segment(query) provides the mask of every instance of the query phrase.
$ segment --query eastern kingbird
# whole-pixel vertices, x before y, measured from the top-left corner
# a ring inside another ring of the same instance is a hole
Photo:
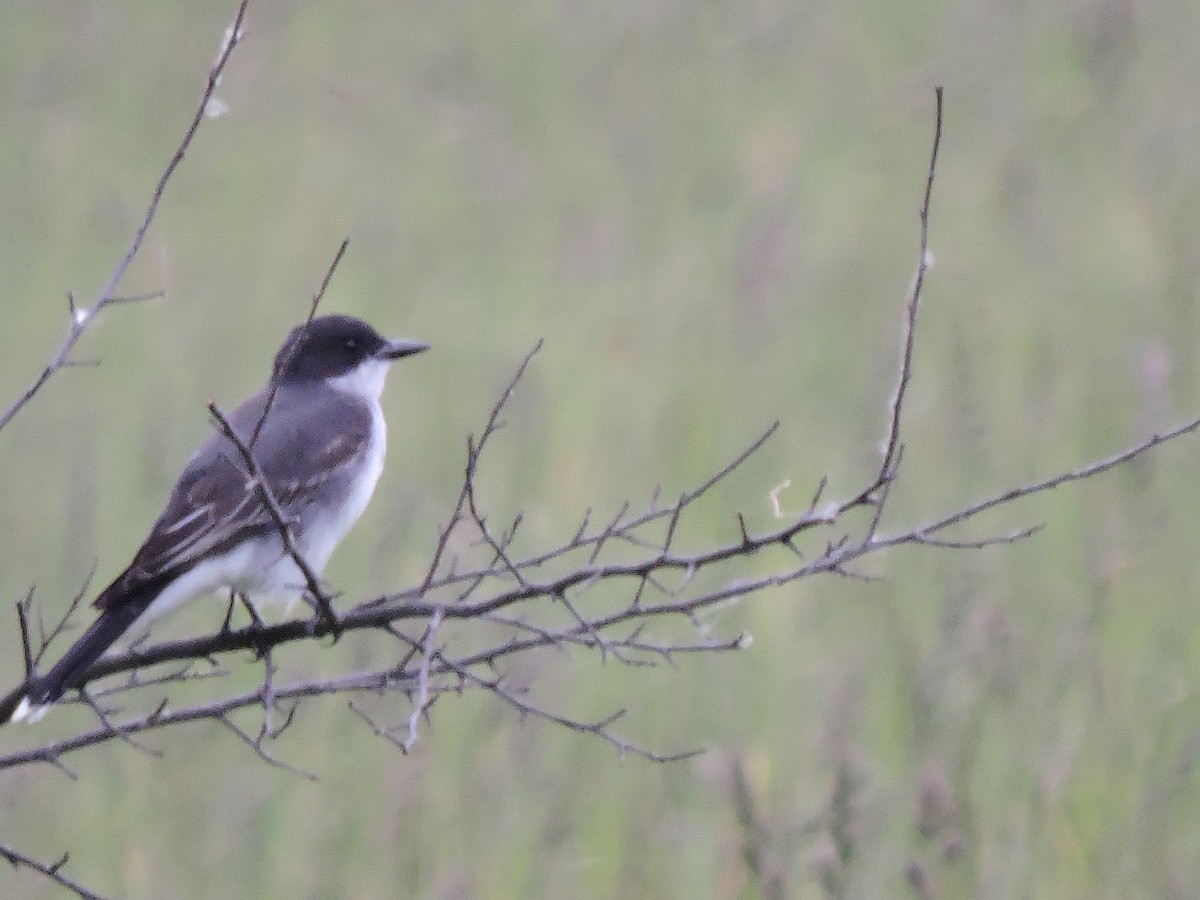
[[[276,356],[269,385],[238,407],[227,419],[240,440],[249,448],[291,531],[297,549],[313,573],[320,576],[335,547],[367,507],[383,466],[387,430],[379,401],[390,361],[427,350],[427,344],[409,340],[386,340],[361,320],[341,314],[314,318],[291,332]],[[129,566],[93,602],[100,616],[47,673],[33,676],[0,702],[0,721],[36,720],[67,691],[82,685],[87,669],[134,623],[146,623],[195,598],[227,588],[255,600],[293,601],[303,593],[306,579],[280,538],[278,525],[260,499],[237,447],[223,433],[215,433],[199,447],[177,480],[167,504]]]

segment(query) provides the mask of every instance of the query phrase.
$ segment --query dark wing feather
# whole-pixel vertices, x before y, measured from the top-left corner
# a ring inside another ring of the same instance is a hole
[[[223,551],[249,537],[273,532],[276,526],[252,486],[237,448],[221,433],[213,433],[195,453],[174,487],[164,510],[128,568],[95,601],[96,608],[112,609],[147,585],[170,580],[203,559]],[[285,516],[294,517],[317,494],[330,475],[359,458],[369,439],[372,417],[368,406],[330,388],[310,389],[303,403],[288,403],[288,386],[280,388],[252,452]],[[259,422],[267,397],[266,389],[243,403],[228,419],[236,434],[247,443]],[[294,477],[297,472],[311,473],[307,478]]]

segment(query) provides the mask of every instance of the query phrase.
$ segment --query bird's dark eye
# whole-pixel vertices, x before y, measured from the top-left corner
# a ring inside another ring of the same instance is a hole
[[[350,338],[345,341],[345,345],[346,349],[351,350],[357,349],[358,343],[356,339]]]

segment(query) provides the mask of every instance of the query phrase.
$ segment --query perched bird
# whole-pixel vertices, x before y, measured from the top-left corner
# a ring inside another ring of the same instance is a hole
[[[251,454],[290,529],[294,545],[312,573],[319,577],[335,547],[367,507],[383,466],[387,430],[379,401],[390,361],[427,350],[429,345],[411,340],[386,340],[362,320],[342,314],[315,318],[291,332],[276,355],[270,382],[227,417],[231,428]],[[277,523],[261,500],[237,446],[219,431],[202,443],[179,476],[164,510],[128,567],[93,601],[99,617],[47,673],[31,677],[0,702],[0,722],[37,719],[67,691],[81,686],[86,670],[134,623],[145,624],[188,601],[226,588],[253,600],[294,601],[304,590],[306,579],[282,540]]]

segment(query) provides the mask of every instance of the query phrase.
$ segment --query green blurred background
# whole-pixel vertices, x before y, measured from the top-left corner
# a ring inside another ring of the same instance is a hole
[[[689,526],[691,547],[736,538],[735,510],[767,528],[769,489],[790,477],[785,504],[799,509],[822,474],[839,498],[860,489],[876,461],[918,239],[916,214],[931,141],[934,84],[946,84],[947,115],[903,474],[885,528],[891,530],[1118,449],[1200,409],[1196,295],[1200,276],[1200,6],[1191,2],[933,3],[680,2],[334,3],[258,1],[219,93],[232,111],[202,127],[123,291],[166,290],[165,301],[111,310],[77,351],[103,365],[63,372],[0,436],[0,599],[8,605],[34,584],[48,614],[60,612],[93,567],[102,582],[125,564],[206,425],[205,399],[230,406],[262,383],[275,345],[300,317],[342,237],[352,243],[325,303],[436,348],[394,372],[385,402],[391,423],[390,461],[372,507],[327,572],[351,599],[414,583],[457,493],[465,445],[518,361],[540,336],[546,340],[482,475],[496,517],[523,509],[532,548],[570,536],[587,506],[603,514],[696,484],[777,417],[781,433]],[[969,533],[1048,522],[1032,541],[982,552],[900,551],[866,562],[874,581],[810,580],[709,615],[716,634],[752,633],[751,650],[628,670],[578,652],[529,658],[514,673],[540,703],[584,719],[628,706],[622,733],[656,750],[708,749],[688,763],[622,762],[608,744],[528,720],[482,695],[443,698],[410,757],[377,739],[337,700],[312,704],[274,752],[321,777],[316,784],[267,766],[216,724],[149,736],[161,760],[118,743],[68,758],[78,782],[47,766],[0,775],[0,841],[51,860],[70,850],[69,874],[119,897],[940,897],[1193,897],[1200,893],[1200,625],[1195,614],[1198,446],[1189,438],[1109,476],[1003,511]],[[66,329],[66,291],[91,299],[124,251],[193,108],[234,4],[39,2],[0,10],[0,406],[11,401],[53,353]],[[295,655],[294,665],[327,672],[371,655],[364,643]],[[5,729],[0,750],[68,731],[87,717],[61,709],[30,733]],[[22,668],[14,615],[4,614],[0,678],[12,683]],[[42,878],[4,871],[3,896],[59,896]],[[218,602],[169,622],[163,633],[202,632],[220,619]],[[261,669],[238,659],[235,682],[250,686]]]

